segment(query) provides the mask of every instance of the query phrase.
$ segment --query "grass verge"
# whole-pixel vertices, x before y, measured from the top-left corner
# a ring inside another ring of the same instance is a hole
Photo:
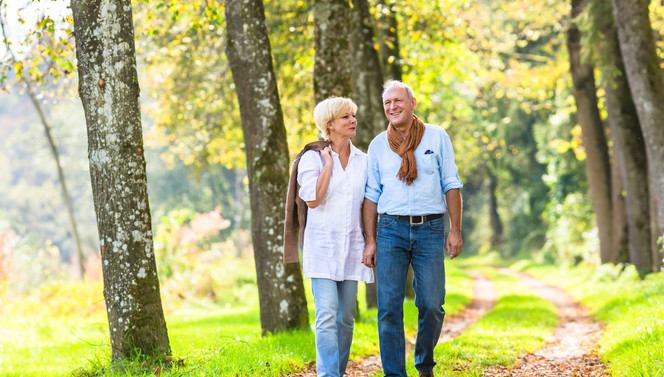
[[[46,291],[24,297],[3,298],[3,307],[0,311],[0,359],[3,377],[72,376],[154,376],[157,366],[138,360],[111,364],[107,325],[101,294],[101,284],[92,285],[88,282],[68,285],[54,285]],[[199,300],[181,305],[165,305],[174,308],[166,313],[167,322],[172,351],[177,362],[172,367],[161,370],[160,376],[281,376],[294,373],[315,360],[314,334],[308,329],[265,336],[261,336],[258,302],[256,293],[245,296],[244,303],[216,304]],[[351,358],[379,353],[375,309],[365,309],[364,300],[360,299],[361,318],[356,322]],[[470,301],[472,289],[471,278],[451,263],[447,264],[447,296],[446,311],[451,314],[460,311]],[[411,332],[416,328],[416,312],[412,301],[406,301],[406,322]],[[310,316],[313,317],[313,300],[308,279],[305,286],[308,297]],[[72,311],[65,308],[93,307],[98,309]],[[364,298],[364,284],[360,284],[359,297]],[[52,308],[43,311],[44,306],[60,302]]]

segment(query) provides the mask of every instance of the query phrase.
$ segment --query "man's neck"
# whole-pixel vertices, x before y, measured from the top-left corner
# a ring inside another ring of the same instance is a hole
[[[412,121],[410,122],[405,122],[405,124],[397,125],[393,124],[394,127],[404,139],[407,138],[412,125]]]

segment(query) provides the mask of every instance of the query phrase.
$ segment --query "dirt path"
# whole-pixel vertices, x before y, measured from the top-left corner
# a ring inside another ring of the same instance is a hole
[[[537,376],[553,376],[557,377],[576,376],[592,377],[607,376],[606,367],[597,357],[598,341],[604,326],[590,317],[587,309],[577,303],[562,290],[548,285],[523,273],[518,274],[504,268],[501,272],[518,276],[524,284],[533,290],[535,294],[546,300],[551,301],[558,309],[559,325],[555,328],[552,336],[544,347],[534,352],[524,355],[518,359],[515,366],[510,368],[499,366],[491,368],[483,373],[484,376],[498,377]]]
[[[558,309],[559,324],[545,346],[538,350],[520,357],[513,367],[495,366],[483,372],[483,376],[492,377],[526,377],[538,376],[565,377],[569,376],[598,377],[607,377],[606,367],[597,356],[599,338],[604,326],[590,317],[587,309],[578,304],[563,291],[523,273],[519,273],[506,269],[501,269],[503,273],[517,276],[523,285],[533,290],[536,295],[553,303]],[[459,335],[491,309],[497,298],[492,284],[482,274],[471,272],[474,279],[474,296],[472,302],[462,312],[446,317],[440,342],[450,341]],[[346,375],[350,377],[364,377],[374,375],[381,367],[380,357],[376,354],[349,362]],[[293,375],[300,377],[315,377],[315,365],[312,361],[301,373]],[[412,351],[415,336],[407,337],[407,346]]]
[[[486,277],[479,273],[475,272],[469,272],[474,280],[473,297],[472,301],[464,310],[460,312],[445,318],[443,328],[439,342],[445,342],[451,340],[459,335],[469,326],[483,316],[486,312],[492,308],[497,298],[492,284]],[[364,377],[373,375],[383,367],[379,355],[371,355],[364,358],[352,360],[348,364],[345,377]],[[316,377],[315,363],[311,362],[302,372],[291,376],[300,377]],[[406,345],[409,352],[414,348],[415,334],[411,334],[411,336],[407,336]]]

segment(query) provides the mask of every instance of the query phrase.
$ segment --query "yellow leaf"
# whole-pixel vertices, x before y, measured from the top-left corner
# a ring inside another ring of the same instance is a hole
[[[17,74],[17,75],[22,74],[23,66],[23,62],[17,62],[13,64],[13,66]]]

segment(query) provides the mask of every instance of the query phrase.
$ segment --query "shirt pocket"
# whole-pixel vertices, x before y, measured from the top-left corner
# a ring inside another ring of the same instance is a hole
[[[434,173],[438,165],[437,161],[437,157],[436,153],[430,150],[426,150],[423,155],[421,155],[419,160],[420,164],[418,166],[418,171],[421,164],[422,172],[426,174],[430,175]]]

